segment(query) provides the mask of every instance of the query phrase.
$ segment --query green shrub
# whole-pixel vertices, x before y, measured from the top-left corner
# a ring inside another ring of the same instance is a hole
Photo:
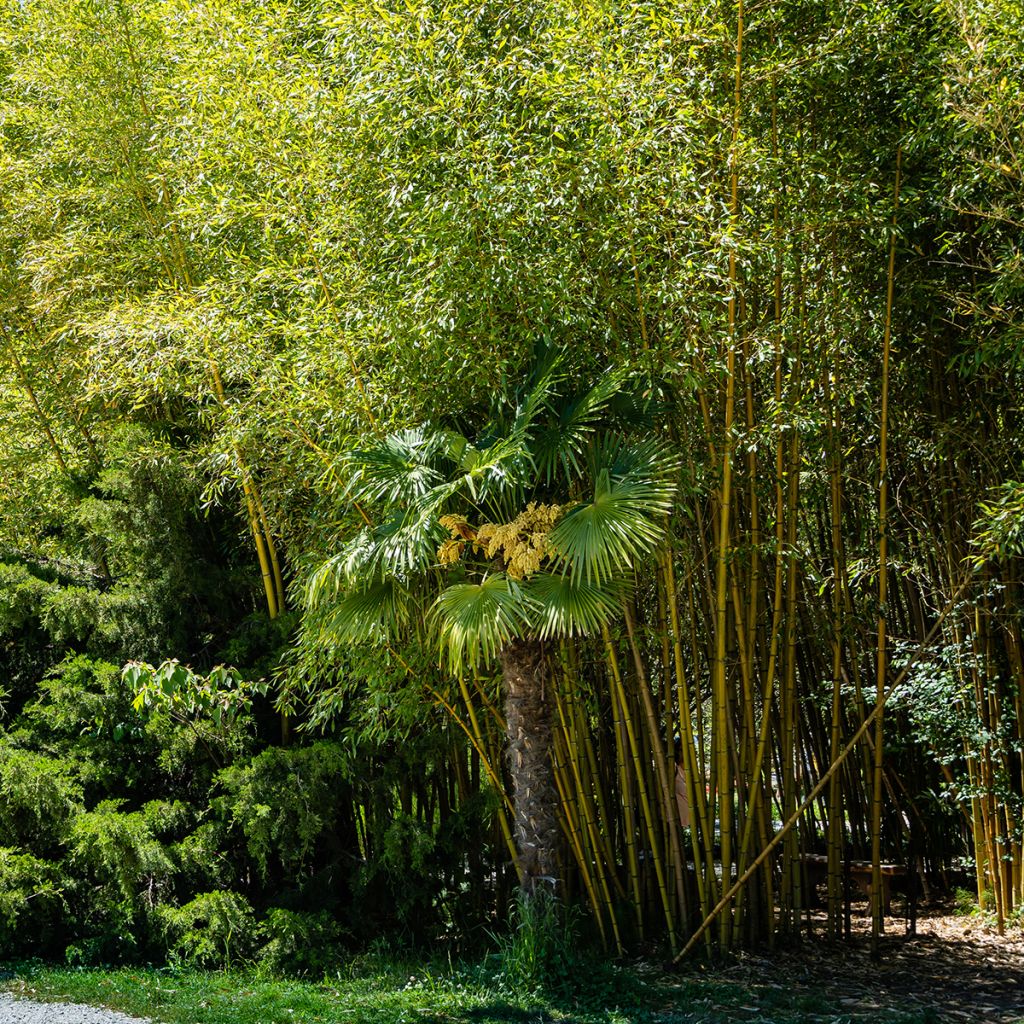
[[[38,613],[50,585],[21,565],[5,563],[0,563],[0,636],[13,636],[24,631],[30,622]]]
[[[56,667],[50,677],[39,682],[37,699],[25,707],[25,716],[32,727],[51,736],[72,740],[84,735],[92,737],[111,733],[115,720],[123,718],[131,712],[130,698],[120,683],[118,667],[112,663],[78,655],[68,657]],[[141,719],[132,714],[135,726],[141,730]]]
[[[347,761],[341,747],[323,740],[308,747],[269,748],[247,763],[229,767],[219,774],[218,781],[227,794],[219,803],[245,836],[248,851],[266,877],[272,862],[293,875],[309,871],[316,848],[326,834],[335,829],[342,809],[339,799],[339,784],[344,778]]]
[[[221,820],[204,821],[169,849],[178,871],[178,878],[193,890],[211,889],[226,882],[230,866],[229,854],[231,844],[229,827]]]
[[[82,789],[74,763],[6,745],[0,743],[0,834],[7,840],[37,851],[56,841],[65,823],[82,804]]]
[[[979,913],[980,909],[978,905],[976,893],[958,887],[953,890],[953,897],[954,907],[953,911],[956,916],[970,916]]]
[[[161,906],[156,912],[168,939],[170,958],[178,964],[209,968],[223,968],[248,960],[258,942],[255,916],[251,905],[244,896],[231,891],[204,892],[182,907]]]
[[[259,926],[259,935],[264,942],[257,954],[258,963],[273,973],[320,976],[337,967],[342,957],[341,944],[342,930],[338,924],[327,912],[305,913],[273,907]]]
[[[154,823],[160,819],[153,803],[140,812],[121,812],[122,801],[103,801],[91,812],[78,815],[71,826],[69,836],[73,860],[78,864],[90,868],[101,882],[114,885],[123,897],[130,899],[145,891],[152,905],[155,901],[155,895],[176,871],[165,845],[154,835]],[[178,805],[155,803],[159,808],[173,808]]]
[[[85,884],[77,886],[77,898],[72,919],[67,922],[73,933],[64,935],[64,956],[67,963],[74,966],[94,966],[125,962],[136,962],[144,956],[148,958],[162,955],[162,947],[152,941],[151,915],[139,899],[121,897],[116,887],[110,885],[98,886]]]
[[[0,847],[0,956],[10,956],[24,952],[26,945],[37,950],[44,947],[53,930],[63,904],[63,900],[59,866],[15,849]]]

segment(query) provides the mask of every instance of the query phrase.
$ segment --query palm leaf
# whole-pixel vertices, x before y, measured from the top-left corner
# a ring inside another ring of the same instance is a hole
[[[400,430],[386,436],[370,447],[353,452],[345,459],[353,471],[350,479],[348,492],[355,500],[370,503],[382,502],[387,505],[408,504],[420,498],[443,477],[434,464],[439,454],[444,454],[450,444],[450,438],[446,433],[422,427]]]
[[[392,635],[403,627],[408,620],[409,591],[399,579],[391,577],[372,582],[362,587],[354,588],[327,605],[321,605],[313,617],[317,629],[333,643],[357,643],[380,637]]]
[[[581,457],[613,397],[621,391],[625,376],[622,370],[613,370],[606,373],[593,388],[564,406],[557,419],[538,436],[535,446],[537,469],[543,476],[549,485],[560,467],[565,475],[569,479],[582,475]]]
[[[623,587],[614,585],[599,585],[555,573],[541,573],[532,576],[527,585],[528,593],[534,604],[534,618],[539,636],[543,639],[588,634],[596,631],[619,611]]]
[[[658,491],[657,500],[661,511],[669,511],[675,491],[675,482],[680,463],[678,454],[660,439],[653,437],[640,441],[629,441],[623,435],[615,433],[594,439],[589,449],[589,466],[593,479],[597,480],[601,473],[606,471],[610,479],[647,484]]]
[[[314,608],[325,605],[353,587],[361,587],[372,581],[396,578],[408,581],[412,576],[425,571],[436,562],[436,551],[448,534],[438,521],[434,509],[417,507],[396,511],[375,528],[364,528],[337,553],[329,558],[312,573],[306,586],[305,599],[307,607]]]
[[[554,366],[545,371],[519,404],[511,426],[503,436],[499,436],[484,447],[467,449],[463,457],[464,476],[461,482],[475,502],[500,506],[502,498],[507,498],[512,494],[522,494],[537,476],[532,440],[540,412],[549,407],[557,377]]]
[[[602,584],[631,568],[654,549],[664,535],[666,514],[671,510],[676,460],[668,448],[656,440],[627,445],[615,438],[592,447],[595,481],[593,499],[575,507],[555,526],[548,538],[557,565],[573,579]]]
[[[532,603],[521,586],[500,572],[489,576],[479,583],[456,584],[443,591],[434,605],[433,613],[439,624],[440,639],[453,672],[459,672],[493,659],[505,644],[528,629]]]
[[[435,488],[438,498],[449,498],[461,493],[465,494],[476,504],[500,502],[508,493],[521,491],[533,477],[533,458],[525,439],[514,435],[496,440],[484,448],[468,446],[463,454],[460,467],[462,471],[454,480]]]
[[[542,410],[550,408],[556,384],[560,381],[556,362],[543,369],[537,381],[530,389],[518,406],[509,434],[510,438],[516,437],[527,440],[534,431],[537,418]]]
[[[408,577],[425,570],[435,563],[438,546],[448,535],[438,521],[435,508],[428,504],[397,511],[382,522],[372,533],[372,542],[352,553],[360,558],[358,562],[354,558],[349,562],[350,579],[386,578],[392,576]]]
[[[345,566],[345,550],[329,558],[311,574],[305,586],[304,603],[308,609],[314,610],[327,604],[341,593],[349,578]]]

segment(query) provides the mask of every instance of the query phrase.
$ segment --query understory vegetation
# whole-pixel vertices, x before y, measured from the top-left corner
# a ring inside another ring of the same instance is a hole
[[[10,0],[0,8],[0,886],[0,959],[40,958],[82,970],[101,964],[238,968],[317,981],[380,942],[459,957],[503,948],[507,977],[546,983],[565,950],[712,954],[799,938],[820,903],[828,937],[842,938],[851,864],[868,877],[875,949],[885,926],[883,871],[900,905],[964,887],[1002,929],[1019,926],[1024,898],[1024,317],[1024,39],[1012,0],[731,3],[593,0],[269,0]]]
[[[17,996],[104,1005],[170,1024],[291,1024],[298,1019],[313,1024],[401,1024],[409,1019],[487,1024],[524,1024],[528,1021],[575,1024],[721,1024],[747,1018],[765,1024],[855,1023],[863,1019],[888,1024],[934,1024],[941,1017],[927,1008],[901,1006],[899,999],[842,1000],[822,985],[804,984],[798,990],[765,983],[752,992],[742,985],[710,977],[671,978],[648,968],[587,968],[587,974],[565,977],[554,990],[529,992],[508,985],[500,966],[490,962],[470,969],[368,956],[352,961],[344,971],[314,982],[228,972],[123,969],[112,971],[27,967],[8,985]]]

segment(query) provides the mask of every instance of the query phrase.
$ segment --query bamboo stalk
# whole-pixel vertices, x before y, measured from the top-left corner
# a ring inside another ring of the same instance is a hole
[[[604,865],[589,787],[585,784],[578,759],[570,755],[569,760],[575,784],[582,816],[591,849],[593,853],[596,872],[604,909],[609,917],[618,954],[623,955],[623,945],[613,902]],[[569,726],[570,719],[565,714],[564,702],[561,695],[556,693],[556,706],[560,724],[567,746],[571,750],[575,743],[569,739],[572,732]],[[604,927],[600,925],[603,939],[605,938]]]
[[[835,380],[838,374],[838,347],[835,354],[833,381],[829,389],[829,426],[831,455],[829,471],[831,499],[831,532],[833,556],[832,619],[832,702],[829,747],[829,762],[833,762],[838,754],[841,743],[841,699],[843,636],[842,596],[839,580],[842,570],[842,535],[841,531],[842,501],[840,466],[841,456],[836,438]],[[831,938],[839,938],[841,932],[843,837],[841,776],[835,772],[830,782],[828,800],[828,930]]]
[[[713,868],[713,823],[710,819],[703,783],[703,768],[698,772],[698,759],[690,708],[690,694],[684,669],[672,551],[668,548],[664,555],[663,562],[670,623],[673,637],[673,647],[680,725],[680,741],[688,800],[691,812],[691,839],[699,901],[703,916],[709,912],[712,900],[717,898],[716,880]]]
[[[44,411],[29,377],[25,369],[7,325],[4,321],[0,320],[0,332],[20,383],[35,412],[41,428],[58,465],[65,477],[70,477],[69,467],[53,432],[49,418]]]
[[[888,400],[896,251],[896,228],[901,182],[902,150],[898,148],[888,264],[886,308],[883,347],[879,482],[879,536],[878,639],[876,678],[876,704],[884,695],[887,660],[886,647],[887,587],[888,577]],[[875,720],[872,811],[871,828],[872,850],[871,854],[872,868],[871,902],[872,912],[872,958],[877,960],[880,954],[879,943],[883,925],[883,901],[881,867],[881,835],[882,775],[884,752],[884,718],[880,712]]]
[[[636,638],[636,632],[633,614],[627,601],[623,605],[628,635],[637,675],[637,681],[647,727],[649,745],[663,801],[664,826],[669,838],[670,863],[674,876],[683,914],[687,914],[683,868],[684,862],[679,837],[678,815],[676,810],[674,779],[668,772],[665,754],[660,741],[661,731]]]
[[[961,585],[945,607],[914,654],[885,692],[881,701],[864,720],[833,763],[829,767],[793,814],[774,835],[755,860],[722,897],[672,962],[677,963],[689,952],[735,895],[800,819],[805,811],[825,788],[832,776],[841,766],[867,733],[888,700],[909,674],[923,655],[927,647],[940,631],[943,623],[968,584],[969,580]]]
[[[643,940],[645,932],[644,925],[643,900],[640,881],[639,858],[636,846],[636,826],[632,792],[628,771],[627,744],[624,722],[624,710],[615,693],[615,685],[613,680],[611,705],[613,717],[613,729],[620,798],[623,821],[623,838],[627,856],[627,865],[639,938]]]
[[[504,806],[498,806],[497,813],[500,828],[522,884],[523,877],[518,855],[506,811],[512,813],[511,802],[485,750],[482,734],[466,689],[464,680],[460,677],[459,682],[470,719],[472,728],[467,727],[450,703],[436,690],[428,684],[424,684],[426,689],[465,733],[476,750],[489,777]]]
[[[630,713],[617,657],[607,625],[602,624],[602,633],[615,695],[620,703],[621,716],[633,762],[642,814],[645,822],[650,851],[671,945],[676,945],[676,920],[668,894],[662,854],[657,838],[657,833],[635,729]]]
[[[565,736],[561,731],[555,731],[552,746],[553,774],[560,801],[565,823],[565,830],[600,933],[603,948],[607,949],[608,944],[601,906],[592,875],[590,861],[585,855],[581,824],[581,817],[575,795],[569,784],[569,771],[566,763],[569,759]]]

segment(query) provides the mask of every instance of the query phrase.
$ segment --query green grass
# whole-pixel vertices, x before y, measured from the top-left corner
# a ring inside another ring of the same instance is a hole
[[[935,1019],[930,1013],[907,1013],[892,1009],[858,1013],[833,1005],[825,991],[793,991],[788,986],[752,991],[714,977],[669,977],[649,968],[624,969],[596,963],[581,969],[582,977],[565,980],[576,994],[522,996],[508,990],[495,963],[463,967],[408,967],[391,961],[356,960],[337,976],[320,982],[262,978],[251,973],[223,973],[145,969],[72,969],[23,964],[9,971],[1,986],[14,993],[41,1000],[79,1002],[109,1007],[166,1024],[446,1024],[555,1024],[560,1021],[586,1024],[720,1024],[745,1020],[762,1024],[850,1024],[868,1020],[882,1024],[928,1024]]]

